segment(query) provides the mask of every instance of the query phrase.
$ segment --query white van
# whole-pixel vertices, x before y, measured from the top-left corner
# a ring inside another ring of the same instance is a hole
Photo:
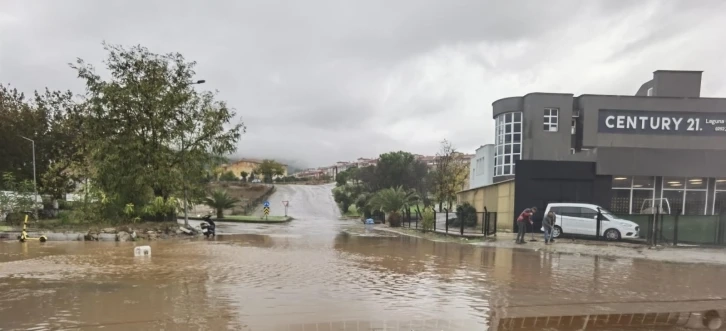
[[[634,222],[622,219],[614,215],[605,209],[594,204],[574,203],[549,203],[545,211],[545,216],[549,211],[553,211],[556,215],[556,220],[553,232],[552,234],[554,238],[560,237],[563,233],[581,235],[595,236],[597,227],[596,222],[599,207],[602,214],[601,229],[601,235],[608,240],[619,240],[623,238],[639,238],[639,226]]]

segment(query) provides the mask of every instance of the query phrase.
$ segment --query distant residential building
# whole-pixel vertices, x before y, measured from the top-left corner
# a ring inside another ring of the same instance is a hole
[[[302,171],[295,174],[293,175],[297,178],[306,179],[317,179],[322,177],[326,175],[326,172],[322,170],[318,169],[307,169]]]
[[[256,159],[245,158],[220,166],[217,171],[217,173],[221,173],[231,171],[236,177],[241,179],[241,173],[245,171],[248,175],[252,174],[263,161],[264,160]],[[282,164],[284,171],[282,178],[288,175],[287,165]],[[280,177],[279,175],[274,177]]]

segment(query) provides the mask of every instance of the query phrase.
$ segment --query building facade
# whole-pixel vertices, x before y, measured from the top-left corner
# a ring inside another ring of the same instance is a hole
[[[726,98],[700,98],[702,71],[670,71],[660,70],[632,96],[586,94],[576,97],[572,94],[550,93],[531,93],[521,97],[512,97],[498,100],[493,103],[493,117],[496,122],[492,181],[497,182],[514,178],[517,160],[571,161],[592,162],[597,176],[610,176],[612,180],[610,210],[616,213],[642,213],[652,211],[653,205],[661,206],[668,213],[680,212],[687,215],[708,215],[726,211]]]
[[[492,144],[488,144],[479,147],[476,151],[475,155],[472,156],[470,161],[469,188],[475,188],[489,185],[493,183],[494,169],[494,156],[495,146]]]

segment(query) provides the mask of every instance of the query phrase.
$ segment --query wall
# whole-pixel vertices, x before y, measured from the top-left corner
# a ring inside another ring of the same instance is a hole
[[[700,71],[679,71],[659,70],[654,72],[653,77],[653,96],[668,97],[693,97],[698,98],[700,95],[702,72]]]
[[[457,204],[461,204],[468,202],[474,206],[478,212],[484,212],[486,206],[486,210],[490,212],[497,212],[497,231],[512,232],[512,223],[503,220],[508,220],[513,217],[514,199],[515,194],[514,185],[514,180],[509,181],[503,182],[459,192],[457,194]],[[479,216],[479,223],[481,225],[482,215]]]
[[[492,144],[482,146],[476,150],[475,156],[471,160],[470,167],[469,188],[475,188],[492,184],[492,180],[494,173],[494,145]]]
[[[596,176],[595,163],[591,162],[556,161],[522,160],[516,164],[514,216],[506,220],[499,219],[500,225],[507,221],[510,227],[514,225],[519,212],[535,205],[539,210],[533,219],[535,223],[535,229],[539,229],[544,210],[549,202],[572,202],[591,203],[606,207],[610,207],[612,176]]]
[[[570,155],[571,139],[571,123],[573,107],[573,94],[530,93],[524,96],[523,121],[523,134],[522,159],[562,159]],[[543,127],[544,125],[544,108],[558,108],[558,132],[553,132],[545,131]]]

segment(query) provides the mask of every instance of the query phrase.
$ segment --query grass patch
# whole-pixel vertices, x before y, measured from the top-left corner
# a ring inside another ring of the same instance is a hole
[[[260,216],[242,215],[230,215],[220,219],[215,219],[215,221],[222,222],[234,222],[257,223],[280,223],[292,221],[293,217],[277,216],[268,216],[266,220],[265,218]]]
[[[359,217],[362,215],[355,204],[352,204],[344,214],[344,216],[349,217]]]

